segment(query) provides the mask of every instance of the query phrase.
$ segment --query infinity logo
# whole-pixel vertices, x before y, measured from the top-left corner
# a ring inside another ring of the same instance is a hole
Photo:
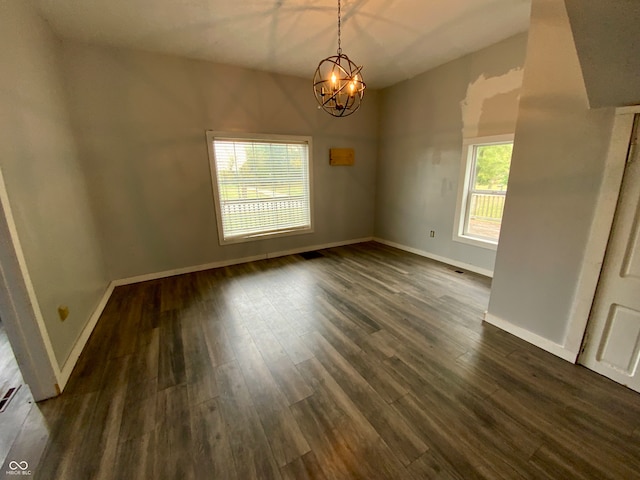
[[[8,466],[12,470],[23,470],[23,471],[28,469],[28,465],[27,461],[18,462],[14,461],[11,461]]]

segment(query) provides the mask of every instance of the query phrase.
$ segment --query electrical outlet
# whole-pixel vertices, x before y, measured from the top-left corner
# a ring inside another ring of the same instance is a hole
[[[432,230],[430,232],[430,237],[433,238],[435,237],[435,232],[436,231]]]
[[[67,318],[69,314],[69,310],[68,306],[59,306],[58,309],[58,314],[61,321],[63,321]]]

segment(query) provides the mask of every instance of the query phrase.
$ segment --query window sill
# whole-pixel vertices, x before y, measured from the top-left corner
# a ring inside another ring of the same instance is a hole
[[[225,239],[220,236],[219,243],[221,246],[233,244],[257,241],[271,239],[281,237],[314,233],[313,227],[306,227],[287,230],[282,230],[275,232],[269,232],[259,233],[243,236],[232,237]]]
[[[478,247],[496,251],[498,246],[498,242],[482,239],[475,237],[466,236],[460,235],[454,235],[453,240],[457,242],[475,246]]]

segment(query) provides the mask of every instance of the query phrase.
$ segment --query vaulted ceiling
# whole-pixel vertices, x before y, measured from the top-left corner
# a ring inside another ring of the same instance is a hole
[[[33,0],[42,14],[60,36],[96,43],[160,52],[311,78],[319,60],[335,53],[337,46],[337,1],[327,0]],[[530,0],[342,0],[342,50],[360,65],[364,65],[363,74],[368,85],[377,88],[388,86],[526,30],[529,22]]]

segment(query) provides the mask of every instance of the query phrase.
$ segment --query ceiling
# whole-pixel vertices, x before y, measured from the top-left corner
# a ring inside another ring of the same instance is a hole
[[[310,78],[321,59],[334,54],[337,48],[337,1],[327,0],[33,0],[58,35],[90,42],[171,54]],[[364,65],[363,76],[368,85],[375,88],[382,88],[412,77],[431,68],[507,38],[528,28],[531,0],[342,0],[342,51],[360,65]]]

